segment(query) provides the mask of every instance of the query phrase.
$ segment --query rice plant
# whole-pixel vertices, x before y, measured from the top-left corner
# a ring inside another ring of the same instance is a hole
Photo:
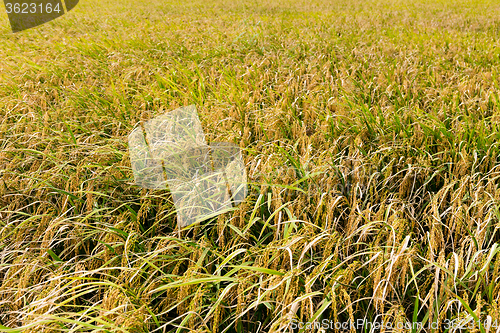
[[[500,2],[481,0],[353,0],[281,0],[105,1],[82,0],[74,10],[53,22],[12,35],[5,14],[0,19],[0,305],[0,332],[273,332],[342,331],[342,327],[320,327],[320,323],[393,323],[393,330],[366,325],[346,328],[352,332],[496,332],[500,323],[500,260],[499,256],[500,200],[500,85]],[[127,144],[127,136],[137,124],[177,107],[196,104],[208,142],[231,142],[242,149],[249,181],[249,195],[235,210],[179,230],[170,191],[143,189],[134,184]]]

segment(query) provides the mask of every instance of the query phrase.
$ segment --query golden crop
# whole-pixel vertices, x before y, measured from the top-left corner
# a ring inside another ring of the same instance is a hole
[[[425,331],[433,321],[442,332],[448,320],[500,322],[499,291],[500,164],[499,159],[500,123],[500,2],[476,0],[380,0],[244,1],[240,0],[176,1],[82,1],[74,10],[49,24],[11,35],[5,14],[0,20],[0,325],[0,331],[47,332],[189,332],[286,332],[292,320],[345,322],[351,320],[424,323]],[[243,148],[250,184],[248,198],[234,211],[178,231],[170,191],[143,190],[134,185],[126,143],[128,134],[138,122],[190,103],[196,104],[209,142],[232,142]],[[496,331],[496,327],[476,327],[476,332]]]

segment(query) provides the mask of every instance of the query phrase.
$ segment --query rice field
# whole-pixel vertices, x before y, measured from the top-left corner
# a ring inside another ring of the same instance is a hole
[[[348,326],[349,332],[500,332],[500,232],[500,2],[482,0],[279,0],[100,1],[82,0],[76,8],[59,19],[13,35],[2,8],[0,26],[0,332],[342,332],[342,327],[319,327],[317,323],[392,323],[394,327]],[[134,185],[126,137],[140,122],[185,105],[196,104],[208,142],[227,142],[239,145],[244,155],[250,195],[232,211],[180,230],[169,190],[146,190]]]

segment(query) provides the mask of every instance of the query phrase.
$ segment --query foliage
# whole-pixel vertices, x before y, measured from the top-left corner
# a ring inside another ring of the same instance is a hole
[[[18,34],[9,34],[6,17],[1,18],[0,114],[0,331],[11,332],[188,332],[285,332],[291,321],[351,320],[416,322],[437,324],[435,331],[445,331],[445,321],[499,318],[500,259],[498,253],[500,218],[499,122],[500,4],[491,1],[313,0],[272,2],[268,0],[148,1],[88,1],[58,20]],[[236,142],[244,151],[250,183],[250,197],[234,211],[178,232],[170,192],[146,190],[134,186],[125,137],[138,122],[183,105],[197,104],[208,141]]]

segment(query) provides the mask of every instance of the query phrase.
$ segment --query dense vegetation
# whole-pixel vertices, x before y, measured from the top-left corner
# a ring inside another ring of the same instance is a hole
[[[292,320],[345,322],[360,319],[424,324],[424,331],[445,331],[450,320],[499,320],[500,161],[498,157],[500,137],[500,5],[497,1],[363,0],[282,0],[104,1],[82,0],[77,8],[52,23],[11,35],[5,14],[0,24],[0,331],[47,332],[69,331],[116,332],[284,332]],[[250,185],[249,197],[235,211],[178,231],[175,212],[169,191],[144,190],[134,185],[127,148],[127,135],[140,122],[177,107],[196,103],[208,141],[236,142],[244,151]],[[474,331],[497,331],[475,325]]]

